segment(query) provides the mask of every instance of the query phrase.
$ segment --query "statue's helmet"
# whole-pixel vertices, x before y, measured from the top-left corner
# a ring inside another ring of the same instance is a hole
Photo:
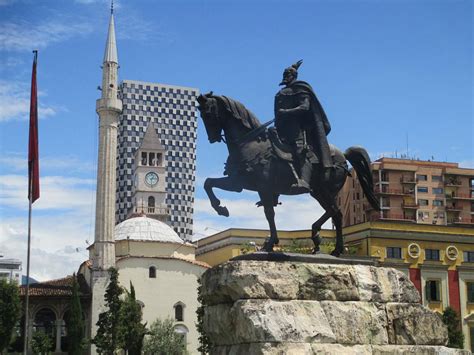
[[[280,85],[284,85],[288,84],[297,79],[298,73],[298,69],[302,63],[304,61],[300,60],[299,61],[293,64],[289,67],[284,70],[283,75],[283,79]]]

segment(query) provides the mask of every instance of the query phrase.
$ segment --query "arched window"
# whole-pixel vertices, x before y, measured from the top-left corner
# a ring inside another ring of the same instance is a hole
[[[183,337],[184,341],[184,343],[187,343],[187,334],[189,331],[187,327],[181,324],[177,325],[174,328],[175,333],[176,333]]]
[[[151,214],[155,213],[155,198],[153,196],[149,196],[148,199],[148,213],[152,213]]]
[[[155,198],[153,196],[149,196],[148,199],[148,207],[155,207]]]
[[[175,321],[180,321],[180,322],[184,321],[184,316],[183,318],[184,311],[183,313],[184,308],[184,304],[180,302],[179,302],[174,305],[175,317]]]
[[[152,266],[150,266],[149,269],[149,278],[156,278],[156,267]]]
[[[148,156],[146,152],[142,152],[141,155],[141,164],[142,166],[146,166],[147,164]]]
[[[151,166],[155,166],[155,153],[149,153],[149,165]]]
[[[43,308],[36,313],[34,319],[33,327],[35,331],[42,331],[50,337],[52,345],[51,351],[55,349],[56,337],[56,315],[51,309],[47,308]]]

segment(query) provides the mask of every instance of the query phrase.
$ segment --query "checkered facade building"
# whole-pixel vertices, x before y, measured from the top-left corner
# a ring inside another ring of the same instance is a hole
[[[166,150],[166,203],[169,210],[168,223],[183,240],[191,240],[193,227],[193,211],[195,187],[195,170],[197,122],[196,100],[198,93],[198,89],[183,87],[135,81],[126,80],[121,83],[121,97],[123,104],[123,111],[119,118],[118,135],[116,208],[116,222],[119,223],[126,219],[129,212],[134,208],[133,203],[134,166],[135,154],[140,145],[149,124],[153,124],[163,146]]]

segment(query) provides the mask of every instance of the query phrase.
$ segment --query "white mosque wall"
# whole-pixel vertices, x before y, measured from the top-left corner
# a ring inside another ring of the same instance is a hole
[[[117,258],[124,256],[151,257],[169,257],[180,258],[190,260],[195,260],[195,251],[196,247],[194,245],[187,243],[182,243],[182,244],[153,241],[122,240],[121,240],[115,242]]]
[[[135,289],[137,301],[143,302],[143,319],[149,325],[158,318],[164,319],[169,317],[175,320],[175,306],[179,304],[183,305],[183,321],[176,321],[175,326],[183,329],[183,325],[189,331],[186,338],[188,344],[187,348],[191,354],[198,354],[198,333],[195,325],[197,321],[196,311],[198,307],[197,294],[197,280],[206,269],[202,266],[194,264],[193,262],[174,259],[162,259],[155,257],[126,257],[117,259],[117,267],[119,271],[119,281],[122,286],[129,289],[131,280]],[[149,270],[150,266],[156,268],[156,278],[150,278]],[[160,249],[165,245],[161,244]]]

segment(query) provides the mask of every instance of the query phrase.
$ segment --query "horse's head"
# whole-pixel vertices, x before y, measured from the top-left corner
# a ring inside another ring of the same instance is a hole
[[[211,143],[220,142],[222,139],[221,134],[222,130],[222,126],[219,117],[219,109],[217,99],[213,95],[212,90],[209,94],[200,95],[197,99],[199,105],[198,107],[208,135],[209,142]]]

